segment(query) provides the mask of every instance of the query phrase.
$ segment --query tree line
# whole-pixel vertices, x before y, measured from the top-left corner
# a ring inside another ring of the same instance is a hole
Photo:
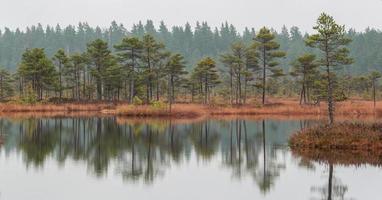
[[[87,22],[82,22],[77,25],[61,26],[60,25],[44,27],[40,24],[28,27],[25,30],[4,28],[0,32],[0,65],[12,71],[16,70],[19,63],[26,48],[44,48],[47,56],[52,57],[59,49],[63,49],[69,54],[86,51],[87,44],[97,39],[101,39],[107,42],[109,49],[113,51],[113,46],[118,44],[125,36],[142,38],[144,35],[149,34],[162,43],[172,52],[177,52],[183,55],[188,64],[188,69],[197,64],[199,60],[205,57],[210,57],[218,60],[221,54],[226,53],[232,43],[240,41],[248,45],[252,41],[253,37],[259,30],[252,28],[246,28],[242,31],[238,31],[236,27],[232,24],[224,23],[219,27],[210,27],[207,22],[199,22],[194,25],[187,23],[183,26],[176,26],[170,27],[166,26],[165,22],[161,22],[159,26],[155,26],[152,20],[145,22],[136,23],[131,29],[126,29],[123,25],[113,21],[110,26],[106,28],[96,27],[91,27]],[[369,28],[359,33],[353,29],[346,30],[345,35],[353,41],[348,47],[351,55],[355,61],[340,73],[350,75],[359,75],[374,70],[380,71],[380,66],[382,66],[381,54],[382,50],[382,34],[380,30]],[[306,47],[305,42],[309,34],[303,32],[297,27],[283,27],[281,31],[270,29],[274,35],[276,40],[280,45],[280,49],[289,53],[280,62],[281,68],[285,71],[291,71],[290,63],[297,59],[299,55],[312,50]]]
[[[284,51],[276,35],[271,29],[264,27],[254,34],[251,40],[246,43],[240,40],[232,42],[227,50],[216,58],[207,56],[201,59],[191,67],[183,55],[169,50],[165,44],[150,34],[146,34],[141,37],[126,36],[111,47],[107,41],[100,39],[96,39],[87,44],[85,51],[81,52],[71,52],[60,48],[52,57],[48,56],[44,48],[27,48],[22,55],[16,73],[12,73],[4,69],[0,70],[0,96],[3,100],[16,95],[23,101],[30,102],[40,101],[45,99],[86,101],[97,100],[117,101],[124,100],[130,103],[148,104],[154,101],[164,100],[170,103],[178,101],[198,102],[208,104],[218,99],[228,99],[231,104],[247,104],[249,99],[260,96],[262,105],[267,103],[266,96],[271,95],[293,96],[300,95],[300,104],[308,104],[317,103],[322,99],[328,100],[330,113],[334,113],[334,101],[341,100],[365,90],[372,91],[372,96],[375,101],[378,84],[378,80],[381,76],[378,71],[370,71],[367,75],[353,76],[342,73],[345,67],[354,63],[349,47],[352,40],[347,33],[344,26],[338,25],[331,16],[322,13],[314,27],[315,33],[307,36],[304,41],[307,51],[302,53],[294,60],[287,64],[292,67],[288,71],[281,67],[290,51]]]

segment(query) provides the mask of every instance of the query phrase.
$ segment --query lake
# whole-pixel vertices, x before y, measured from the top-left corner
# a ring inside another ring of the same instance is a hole
[[[15,200],[90,199],[94,200],[113,199],[144,199],[183,200],[212,199],[227,200],[238,199],[242,200],[251,199],[278,200],[285,199],[298,200],[321,199],[361,199],[374,200],[381,199],[382,169],[371,165],[349,166],[334,166],[302,159],[291,153],[287,145],[289,136],[300,129],[320,122],[314,120],[266,119],[243,120],[239,119],[214,119],[197,121],[124,119],[113,117],[98,118],[94,117],[85,118],[58,118],[0,119],[0,135],[2,143],[0,154],[0,199]]]

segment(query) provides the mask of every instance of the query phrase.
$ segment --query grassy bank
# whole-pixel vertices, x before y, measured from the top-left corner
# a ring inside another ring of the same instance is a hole
[[[106,109],[113,109],[116,107],[115,106],[108,103],[73,103],[51,104],[50,103],[44,104],[24,104],[6,103],[8,104],[2,103],[4,104],[0,104],[0,113],[4,113],[29,112],[72,112],[93,111],[100,111]]]
[[[290,139],[289,143],[293,154],[300,157],[304,160],[322,162],[333,164],[346,165],[355,165],[368,164],[382,166],[382,123],[372,123],[368,122],[360,123],[356,123],[342,122],[331,126],[323,125],[312,127],[301,131],[293,135]]]
[[[213,116],[229,116],[227,115],[254,116],[280,115],[289,116],[327,116],[327,106],[323,102],[320,106],[306,105],[299,105],[298,101],[294,100],[282,100],[276,99],[264,106],[254,105],[230,106],[232,105],[215,105],[187,104],[176,104],[172,106],[171,113],[167,106],[159,108],[152,106],[137,106],[119,105],[115,110],[109,111],[112,113],[118,115],[148,117],[146,116],[163,117],[186,117]],[[336,103],[336,115],[340,117],[343,116],[366,116],[370,115],[377,116],[382,116],[382,106],[378,106],[374,109],[372,101],[347,101],[345,102]]]
[[[235,106],[221,104],[217,105],[187,104],[173,104],[171,112],[167,104],[142,105],[130,105],[122,102],[114,104],[105,102],[95,103],[74,103],[52,104],[37,104],[33,105],[13,104],[0,104],[0,115],[6,115],[10,113],[47,113],[60,112],[64,113],[89,112],[132,117],[156,117],[197,118],[203,116],[227,116],[231,115],[244,116],[270,116],[274,115],[293,116],[326,116],[327,112],[327,107],[323,102],[320,106],[306,105],[299,105],[298,100],[289,100],[273,99],[269,104],[262,106],[253,104],[249,105]],[[343,116],[382,116],[382,101],[374,110],[372,101],[353,101],[340,102],[336,104],[336,115],[340,117]]]
[[[303,130],[293,135],[290,139],[290,146],[294,149],[316,149],[328,151],[333,150],[365,151],[382,151],[382,123],[355,123],[343,122],[331,126],[327,125],[323,125],[317,126]]]

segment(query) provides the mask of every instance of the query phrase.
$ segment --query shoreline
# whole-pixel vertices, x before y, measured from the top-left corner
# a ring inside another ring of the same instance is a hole
[[[382,165],[382,123],[378,122],[342,122],[331,125],[325,124],[311,127],[300,131],[292,135],[289,140],[289,146],[294,154],[299,156],[304,159],[330,163],[331,164],[341,164],[345,165],[352,164],[363,164]]]
[[[129,105],[123,102],[108,103],[104,102],[94,103],[73,103],[51,104],[42,104],[28,105],[5,103],[0,104],[0,116],[8,115],[23,114],[29,115],[31,113],[35,115],[40,115],[59,113],[63,115],[87,114],[88,113],[95,116],[100,115],[147,118],[174,118],[191,119],[203,117],[238,116],[273,116],[302,117],[307,116],[322,117],[326,117],[327,113],[326,104],[322,103],[320,106],[306,105],[299,105],[298,101],[292,100],[276,100],[264,106],[250,105],[235,106],[227,105],[214,105],[192,104],[174,104],[170,112],[168,106],[165,104],[159,106],[147,105]],[[374,110],[372,101],[358,100],[350,100],[336,103],[336,116],[341,117],[366,117],[364,116],[382,117],[382,106],[377,106]]]

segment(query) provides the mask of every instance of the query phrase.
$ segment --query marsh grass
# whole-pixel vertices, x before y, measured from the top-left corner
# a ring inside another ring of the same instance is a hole
[[[136,117],[172,117],[193,118],[203,116],[276,116],[292,116],[296,117],[311,116],[320,116],[325,117],[327,114],[327,107],[323,102],[320,106],[306,105],[299,105],[298,100],[288,99],[272,99],[266,106],[259,106],[258,104],[238,105],[216,104],[211,105],[195,104],[174,104],[170,113],[168,105],[160,101],[154,102],[150,105],[128,104],[124,102],[112,103],[105,102],[91,103],[68,103],[56,104],[50,103],[28,104],[6,103],[0,104],[0,113],[24,113],[33,112],[37,113],[50,112],[97,112],[112,115],[118,115]],[[340,117],[343,116],[371,116],[382,117],[382,103],[378,103],[375,109],[373,107],[373,102],[369,101],[355,100],[351,100],[344,102],[338,102],[336,105],[336,116]]]
[[[305,129],[291,136],[289,143],[292,149],[308,149],[331,150],[339,150],[362,151],[382,151],[382,123],[372,123],[350,122],[344,122],[331,125],[320,125]]]

